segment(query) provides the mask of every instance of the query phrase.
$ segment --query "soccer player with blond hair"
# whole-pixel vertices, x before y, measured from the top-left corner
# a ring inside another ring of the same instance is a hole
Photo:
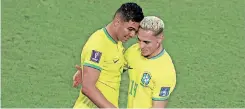
[[[141,21],[140,26],[138,33],[138,43],[133,45],[127,49],[124,56],[125,56],[127,62],[127,66],[130,80],[130,83],[128,93],[128,108],[163,108],[167,106],[167,101],[176,84],[176,74],[174,66],[172,60],[170,56],[167,52],[162,43],[165,37],[164,34],[164,22],[160,18],[153,16],[147,16]]]

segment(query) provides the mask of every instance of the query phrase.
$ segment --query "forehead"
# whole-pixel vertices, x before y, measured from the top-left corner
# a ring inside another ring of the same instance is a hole
[[[138,22],[128,21],[130,22],[125,22],[125,26],[134,28],[134,29],[138,30],[140,23]]]
[[[138,38],[141,40],[149,40],[147,41],[154,40],[156,38],[153,34],[153,32],[149,30],[145,30],[141,28],[140,28],[138,32]]]

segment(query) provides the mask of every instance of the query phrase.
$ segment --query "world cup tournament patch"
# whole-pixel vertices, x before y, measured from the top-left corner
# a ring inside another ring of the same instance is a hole
[[[161,87],[159,96],[164,97],[168,96],[169,95],[170,87]]]
[[[98,63],[99,63],[102,53],[98,51],[94,50],[92,50],[92,55],[91,53],[90,61],[92,61]]]

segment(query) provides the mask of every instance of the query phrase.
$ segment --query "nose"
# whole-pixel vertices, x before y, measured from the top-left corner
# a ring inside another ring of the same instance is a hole
[[[141,49],[145,47],[145,44],[143,42],[139,41],[139,45]]]
[[[131,31],[129,35],[130,37],[131,38],[136,35],[135,31]]]

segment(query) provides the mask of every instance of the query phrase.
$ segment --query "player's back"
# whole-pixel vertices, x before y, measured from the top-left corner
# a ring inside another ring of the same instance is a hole
[[[168,53],[164,50],[156,56],[151,58],[152,59],[148,59],[142,56],[141,55],[140,49],[138,44],[135,44],[128,49],[125,54],[127,62],[130,67],[131,68],[127,71],[129,72],[130,82],[128,94],[128,108],[151,108],[152,106],[152,101],[157,100],[157,101],[162,100],[166,100],[169,96],[169,95],[173,90],[175,86],[176,82],[176,76],[174,66],[172,62],[171,58]]]
[[[114,41],[105,28],[101,28],[103,29],[98,30],[90,36],[90,37],[84,46],[82,51],[81,58],[81,65],[83,66],[87,66],[96,69],[100,71],[100,75],[98,80],[96,84],[96,86],[105,97],[106,99],[116,106],[118,106],[119,89],[120,85],[121,78],[121,74],[124,63],[124,59],[123,52],[124,49],[121,42],[118,42]],[[79,97],[81,100],[76,101],[83,104],[82,105],[86,104],[88,108],[89,107],[95,107],[95,106],[86,96],[81,93]],[[73,107],[86,108],[86,106],[80,106],[76,105]]]

